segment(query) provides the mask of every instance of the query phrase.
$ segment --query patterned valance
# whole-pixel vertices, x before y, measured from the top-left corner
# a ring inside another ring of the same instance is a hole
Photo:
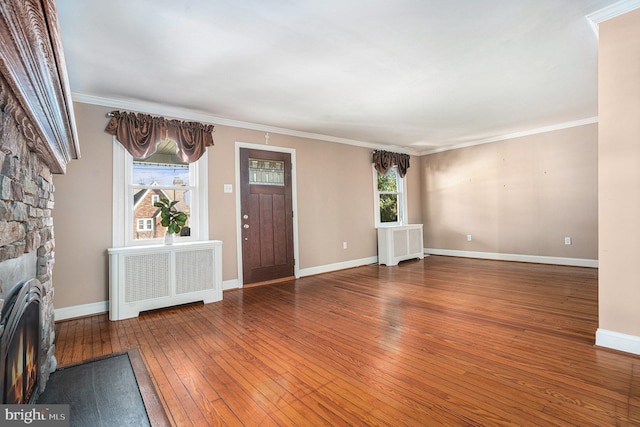
[[[410,155],[401,153],[397,153],[379,150],[373,152],[372,159],[376,169],[381,174],[386,174],[391,167],[395,165],[397,168],[400,177],[405,177],[407,170],[410,166]]]
[[[121,143],[134,158],[143,159],[155,153],[158,142],[168,139],[175,141],[178,148],[177,156],[183,161],[191,163],[196,161],[204,154],[206,147],[214,145],[213,138],[214,126],[200,123],[166,119],[162,117],[139,113],[114,111],[109,114],[110,120],[105,131],[115,136],[117,140]]]

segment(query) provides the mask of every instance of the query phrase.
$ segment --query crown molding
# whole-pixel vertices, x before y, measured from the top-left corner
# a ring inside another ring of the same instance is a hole
[[[575,127],[598,123],[598,116],[589,118],[542,127],[524,131],[507,134],[459,144],[450,146],[427,150],[420,152],[420,155],[426,155],[463,148],[495,142],[527,136],[560,130]]]
[[[640,0],[622,0],[618,2],[587,15],[586,16],[597,36],[599,33],[599,24],[606,21],[639,8],[640,8]]]
[[[432,149],[421,150],[402,146],[379,144],[325,135],[236,120],[224,118],[192,110],[173,107],[155,103],[101,97],[73,92],[72,97],[73,101],[77,102],[156,115],[183,120],[187,120],[272,133],[314,140],[318,140],[361,147],[399,152],[417,156],[426,155],[515,138],[569,128],[596,123],[598,122],[598,117],[594,117],[513,133]]]
[[[303,138],[337,143],[373,149],[388,150],[414,155],[421,154],[416,150],[401,146],[380,144],[314,133],[295,130],[219,117],[201,112],[154,103],[121,99],[100,97],[76,92],[72,92],[72,101],[120,109],[129,110],[178,119],[195,121],[217,125],[241,128]]]

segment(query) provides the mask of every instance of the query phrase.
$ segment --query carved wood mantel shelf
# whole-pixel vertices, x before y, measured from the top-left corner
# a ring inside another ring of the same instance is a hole
[[[67,163],[72,159],[79,158],[79,150],[72,104],[55,5],[54,0],[2,0],[0,4],[0,103],[3,107],[2,113],[11,115],[18,124],[27,141],[30,150],[36,152],[53,173],[65,173]]]

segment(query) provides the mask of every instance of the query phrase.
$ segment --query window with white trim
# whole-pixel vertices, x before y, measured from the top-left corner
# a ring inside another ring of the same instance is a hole
[[[137,231],[148,231],[153,230],[153,219],[151,218],[140,218],[138,219],[137,220]]]
[[[385,174],[380,174],[373,166],[374,188],[375,217],[376,227],[399,225],[406,223],[406,215],[405,180],[400,177],[396,166],[392,166]]]
[[[185,227],[177,237],[177,241],[208,240],[207,194],[207,152],[195,163],[183,163],[175,154],[177,149],[174,141],[159,141],[156,153],[145,159],[134,159],[120,143],[114,140],[114,221],[113,240],[114,247],[161,243],[166,233],[166,227],[162,226],[159,208],[153,204],[162,199],[177,201],[176,208],[186,213],[189,218]]]

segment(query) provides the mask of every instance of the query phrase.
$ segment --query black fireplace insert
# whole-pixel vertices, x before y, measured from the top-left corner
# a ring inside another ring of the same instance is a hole
[[[39,373],[40,347],[42,324],[40,309],[42,287],[38,280],[31,279],[14,286],[7,296],[0,315],[0,382],[3,404],[22,404],[35,403],[37,396]]]

